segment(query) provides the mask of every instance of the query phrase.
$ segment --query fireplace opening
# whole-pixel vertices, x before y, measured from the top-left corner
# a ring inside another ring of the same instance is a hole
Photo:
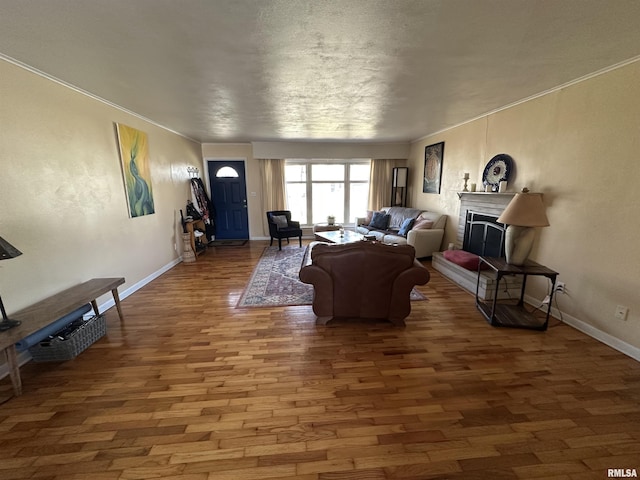
[[[497,257],[504,257],[504,245],[505,225],[501,223],[497,222],[498,217],[487,213],[476,212],[469,210],[466,215],[463,242],[463,250],[473,253],[480,256]]]

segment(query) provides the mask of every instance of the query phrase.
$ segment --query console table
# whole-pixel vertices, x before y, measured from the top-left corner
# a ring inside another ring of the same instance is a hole
[[[16,396],[22,395],[22,385],[17,358],[15,343],[45,327],[67,314],[90,302],[96,315],[99,315],[96,299],[100,296],[111,291],[113,296],[120,320],[124,321],[119,298],[117,288],[125,282],[125,278],[95,278],[86,282],[64,290],[10,315],[10,319],[22,321],[20,325],[0,333],[0,350],[4,351],[9,369],[11,379]]]
[[[475,298],[476,306],[491,325],[496,326],[524,328],[543,331],[547,329],[556,280],[558,273],[544,266],[529,260],[522,266],[508,264],[505,258],[491,257],[484,257],[480,256],[478,270],[478,280]],[[546,316],[543,321],[524,308],[524,298],[527,276],[543,276],[551,279],[552,285]],[[520,298],[516,304],[509,304],[502,300],[498,303],[498,294],[500,286],[500,281],[504,276],[522,276],[522,284]],[[487,265],[496,273],[496,283],[493,301],[484,301],[479,298],[478,292],[481,267],[483,263]]]

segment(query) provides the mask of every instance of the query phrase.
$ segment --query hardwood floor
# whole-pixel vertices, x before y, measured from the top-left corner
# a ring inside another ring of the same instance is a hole
[[[108,335],[72,361],[59,364],[29,363],[21,368],[25,394],[0,405],[0,479],[96,480],[170,478],[186,480],[300,479],[304,480],[449,479],[607,479],[609,468],[640,468],[640,364],[554,319],[548,332],[492,328],[475,308],[473,297],[431,270],[431,282],[419,288],[430,300],[412,303],[413,310],[403,330],[386,323],[344,322],[317,327],[310,307],[234,308],[266,242],[252,242],[242,247],[215,247],[199,258],[196,265],[181,264],[121,302],[126,321],[121,325],[114,308],[107,312]],[[0,395],[12,391],[7,377],[0,382]]]

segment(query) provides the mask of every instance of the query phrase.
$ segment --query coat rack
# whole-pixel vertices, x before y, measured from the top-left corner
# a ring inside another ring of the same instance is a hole
[[[190,177],[191,178],[195,178],[199,177],[199,170],[197,167],[193,167],[189,166],[191,167],[187,167],[187,171]]]

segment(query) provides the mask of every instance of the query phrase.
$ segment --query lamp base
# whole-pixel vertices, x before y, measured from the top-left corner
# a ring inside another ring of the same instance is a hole
[[[0,322],[0,331],[5,331],[17,326],[21,324],[21,321],[13,320],[7,318],[1,321]]]
[[[513,265],[520,266],[524,265],[532,249],[535,233],[535,229],[532,227],[524,227],[509,225],[506,230],[505,239],[505,252],[506,262]]]

